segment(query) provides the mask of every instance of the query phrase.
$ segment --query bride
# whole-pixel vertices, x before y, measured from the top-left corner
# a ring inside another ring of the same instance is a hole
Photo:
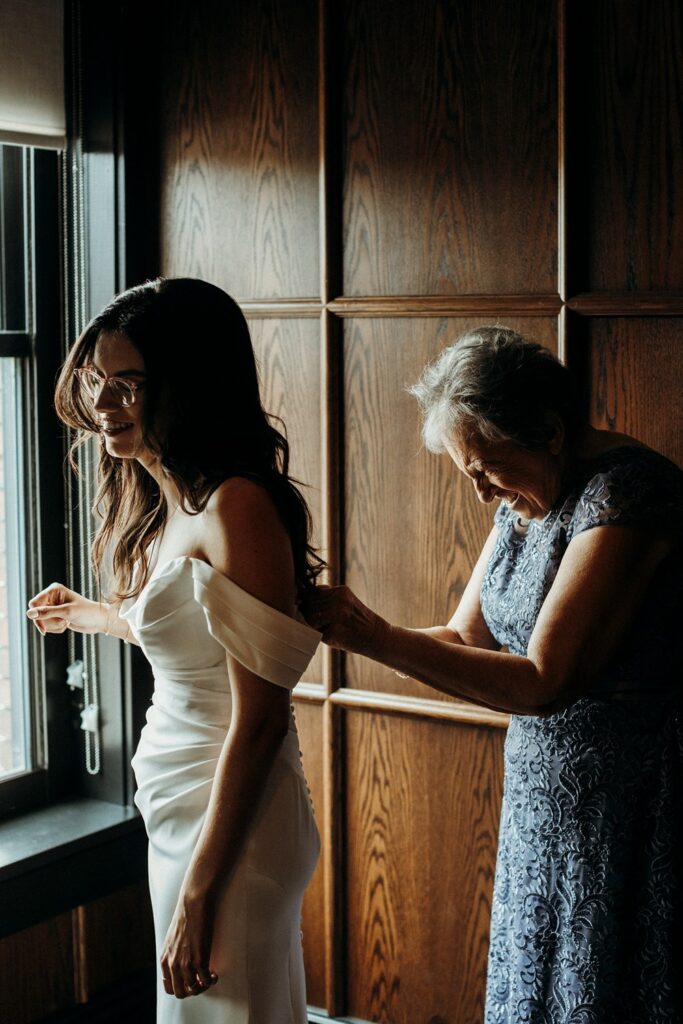
[[[121,293],[88,326],[70,352],[58,379],[55,404],[60,419],[79,431],[74,448],[93,433],[99,435],[99,488],[94,507],[102,518],[91,555],[98,580],[106,557],[113,573],[109,602],[93,602],[55,582],[30,600],[28,615],[43,634],[104,632],[140,645],[155,671],[155,692],[133,763],[138,786],[136,798],[149,835],[149,872],[159,966],[158,1021],[206,1024],[306,1024],[306,1007],[300,927],[301,901],[319,855],[319,840],[301,764],[289,693],[307,666],[320,638],[297,613],[322,566],[311,546],[308,506],[288,476],[288,444],[263,411],[249,330],[237,304],[221,289],[196,279],[155,280]]]

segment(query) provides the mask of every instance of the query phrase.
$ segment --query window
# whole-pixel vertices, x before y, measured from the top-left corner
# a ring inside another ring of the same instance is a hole
[[[64,516],[54,517],[58,502],[63,507],[61,456],[54,415],[50,418],[41,407],[61,356],[59,188],[59,155],[19,145],[0,145],[0,811],[5,812],[45,800],[48,794],[46,709],[48,676],[63,670],[52,651],[47,659],[36,632],[24,614],[28,599],[38,588],[38,582],[53,574],[64,561],[64,531],[56,526]],[[54,767],[59,775],[59,756]]]
[[[26,681],[29,677],[25,625],[21,616],[26,603],[26,567],[23,555],[26,549],[24,525],[25,521],[23,476],[20,456],[23,448],[21,433],[21,365],[18,359],[4,358],[0,364],[0,778],[32,767],[32,746],[30,738],[31,707]]]
[[[45,4],[34,0],[21,5],[19,39],[30,38],[31,50],[19,60],[9,38],[0,40],[0,50],[10,52],[17,75],[13,116],[0,117],[0,152],[0,736],[0,816],[43,803],[79,796],[123,805],[130,803],[132,778],[129,765],[150,689],[147,667],[115,638],[99,636],[42,637],[25,616],[26,600],[54,580],[94,597],[88,545],[95,524],[89,515],[97,457],[81,448],[84,476],[79,483],[65,464],[65,430],[53,412],[54,382],[66,350],[89,319],[125,285],[127,273],[124,135],[116,68],[115,37],[92,4],[65,4],[62,41],[62,3],[54,3],[48,34],[55,48],[51,62],[60,72],[47,92],[54,97],[54,127],[45,137],[12,133],[10,124],[25,125],[22,69],[47,50],[34,46],[35,33],[25,32],[24,16],[30,7],[41,27]],[[94,733],[80,729],[83,706],[98,705]]]
[[[25,468],[24,463],[26,449],[23,425],[25,410],[23,396],[26,379],[27,359],[4,354],[0,361],[0,779],[33,768],[40,756],[32,741],[31,722],[39,712],[32,699],[28,659],[27,629],[23,614],[27,599]],[[26,333],[26,192],[27,150],[17,146],[1,146],[0,152],[0,329],[11,342],[7,349],[20,347],[20,337]]]

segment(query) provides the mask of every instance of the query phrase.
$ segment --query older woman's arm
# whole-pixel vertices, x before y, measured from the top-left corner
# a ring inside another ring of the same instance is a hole
[[[444,640],[419,631],[390,624],[365,606],[346,587],[328,591],[327,606],[322,605],[316,623],[325,629],[323,638],[333,646],[360,653],[453,696],[510,713],[534,715],[553,714],[586,692],[615,652],[628,629],[637,627],[637,611],[656,569],[671,547],[671,542],[628,527],[606,526],[586,531],[570,542],[532,634],[526,657]],[[452,623],[457,625],[457,611]]]

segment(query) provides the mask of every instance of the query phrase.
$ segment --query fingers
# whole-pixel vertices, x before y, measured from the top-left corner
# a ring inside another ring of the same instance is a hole
[[[180,999],[186,998],[193,983],[194,973],[187,962],[164,957],[161,962],[163,985],[166,993]]]
[[[205,990],[217,982],[217,975],[206,966],[198,966],[196,972],[197,981],[202,990]]]
[[[27,617],[33,620],[39,618],[44,619],[67,618],[71,604],[64,604],[62,605],[43,605],[30,608],[27,612]]]
[[[71,598],[74,594],[61,584],[55,581],[28,601],[27,617],[34,623],[42,635],[46,635],[46,633],[61,634],[69,627],[70,623],[72,605]]]
[[[328,625],[335,617],[335,609],[347,591],[346,587],[321,587],[316,588],[311,594],[307,596],[303,610],[306,619],[313,628],[321,629]]]
[[[63,633],[69,626],[72,607],[70,603],[61,605],[40,605],[29,608],[26,614],[29,619],[34,622],[44,636],[46,632],[53,633]]]
[[[180,999],[200,994],[218,982],[218,976],[205,965],[196,967],[188,961],[174,961],[173,959],[164,957],[161,961],[163,987],[166,993]]]
[[[28,601],[29,608],[42,605],[52,605],[64,603],[67,600],[70,593],[66,587],[59,583],[53,582]]]

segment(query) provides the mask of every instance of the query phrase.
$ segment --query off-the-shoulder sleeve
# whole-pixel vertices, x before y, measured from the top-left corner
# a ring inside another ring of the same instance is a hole
[[[193,560],[192,569],[195,599],[203,608],[210,634],[238,661],[255,674],[273,683],[291,690],[299,680],[309,663],[320,641],[320,633],[305,624],[282,613],[249,594],[232,581],[201,561]]]
[[[683,523],[683,472],[667,459],[648,449],[633,449],[632,453],[621,453],[612,465],[608,465],[589,480],[577,502],[571,525],[571,537],[575,536],[589,529],[600,526],[626,526],[656,530],[678,530]]]

